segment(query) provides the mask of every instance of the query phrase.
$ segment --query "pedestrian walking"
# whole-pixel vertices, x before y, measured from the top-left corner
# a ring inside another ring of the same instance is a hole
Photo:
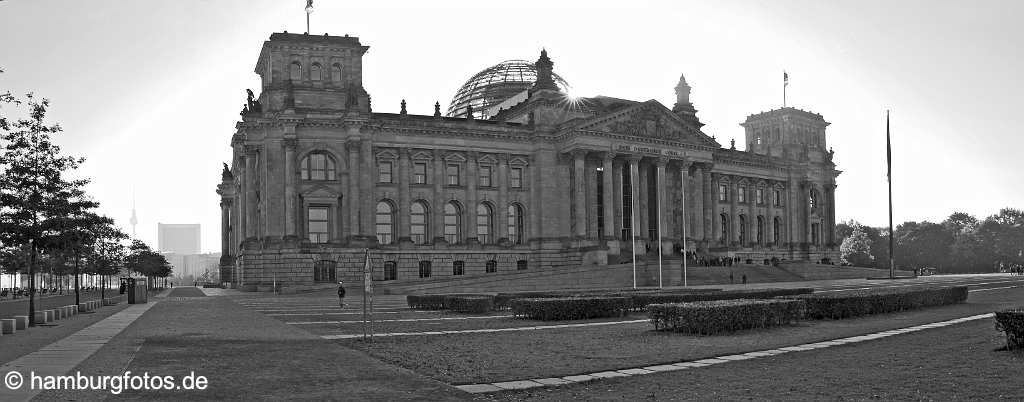
[[[745,284],[747,283],[747,278],[745,274],[743,274],[742,277],[742,283]]]
[[[734,276],[732,272],[731,271],[729,276],[730,280],[730,283],[733,284],[734,282]]]
[[[344,309],[346,306],[345,301],[344,303],[344,298],[346,294],[346,291],[343,285],[343,281],[339,281],[338,284],[338,295],[340,308]]]

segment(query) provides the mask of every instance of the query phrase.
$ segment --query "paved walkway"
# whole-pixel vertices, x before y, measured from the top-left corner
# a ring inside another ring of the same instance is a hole
[[[31,375],[46,376],[59,376],[68,374],[71,370],[97,351],[110,340],[152,307],[154,303],[130,305],[120,312],[41,349],[17,359],[0,367],[0,372],[5,375],[5,386],[0,388],[0,399],[7,401],[28,401],[42,390],[34,390],[29,383]],[[20,385],[15,389],[11,389],[13,385]]]

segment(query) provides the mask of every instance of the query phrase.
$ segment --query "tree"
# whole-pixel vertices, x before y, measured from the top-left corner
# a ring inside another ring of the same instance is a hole
[[[107,285],[107,278],[112,275],[116,275],[124,264],[126,256],[126,250],[120,240],[128,237],[119,231],[112,231],[109,236],[98,237],[91,245],[86,256],[86,268],[88,272],[101,276],[101,299],[105,299],[105,292]]]
[[[3,148],[0,152],[0,167],[3,171],[0,182],[0,242],[15,246],[28,246],[27,270],[29,275],[29,315],[30,325],[35,325],[35,259],[38,252],[48,250],[53,244],[47,240],[59,232],[57,220],[67,212],[69,200],[80,198],[87,180],[68,180],[63,177],[63,173],[77,168],[84,159],[61,155],[59,147],[52,142],[51,135],[62,132],[60,125],[47,125],[46,116],[49,100],[37,101],[32,94],[27,94],[24,102],[28,107],[28,116],[12,120],[0,116]],[[21,101],[8,94],[0,97],[0,104],[22,105]]]
[[[950,249],[954,241],[952,234],[942,225],[925,221],[920,223],[914,222],[907,222],[898,226],[896,232],[896,238],[901,257],[900,261],[904,264],[913,268],[932,267],[942,268],[948,264],[949,260]]]
[[[156,252],[152,251],[148,245],[137,239],[132,242],[125,260],[125,267],[147,278],[147,287],[153,287],[152,279],[157,277],[164,278],[168,277],[172,273],[172,268],[164,256]]]
[[[840,247],[841,258],[841,262],[855,266],[868,267],[872,265],[873,261],[873,257],[871,254],[871,247],[872,241],[864,231],[862,225],[854,221],[851,221],[851,232],[843,241]]]

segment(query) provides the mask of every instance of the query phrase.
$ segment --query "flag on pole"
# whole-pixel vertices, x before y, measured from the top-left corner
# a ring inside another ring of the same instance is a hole
[[[784,70],[784,86],[788,86],[788,72],[787,74]]]
[[[305,10],[307,14],[311,14],[313,11],[313,1],[311,0],[307,0],[305,8]]]

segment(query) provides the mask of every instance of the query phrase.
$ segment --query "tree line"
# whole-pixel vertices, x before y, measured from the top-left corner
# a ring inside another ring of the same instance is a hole
[[[98,275],[105,284],[100,288],[104,290],[111,277],[134,273],[145,276],[152,288],[153,278],[165,278],[171,274],[171,267],[165,258],[138,239],[129,240],[127,235],[114,225],[114,220],[97,213],[98,203],[89,196],[85,189],[89,179],[73,178],[73,174],[86,159],[64,154],[52,139],[63,132],[61,126],[46,120],[50,101],[30,93],[20,97],[6,91],[0,94],[0,274],[15,275],[15,289],[8,289],[14,295],[26,290],[29,297],[29,321],[34,326],[35,303],[41,275],[65,281],[73,279],[76,304],[80,303],[81,274]],[[20,279],[21,275],[27,275],[28,287],[23,290]]]
[[[894,231],[896,269],[916,269],[931,267],[943,273],[1002,272],[1024,265],[1024,210],[1004,208],[997,213],[982,220],[963,212],[956,212],[940,223],[911,221],[898,225]],[[842,262],[857,266],[889,269],[889,229],[865,226],[853,220],[837,224],[837,234],[842,240],[840,249]]]

